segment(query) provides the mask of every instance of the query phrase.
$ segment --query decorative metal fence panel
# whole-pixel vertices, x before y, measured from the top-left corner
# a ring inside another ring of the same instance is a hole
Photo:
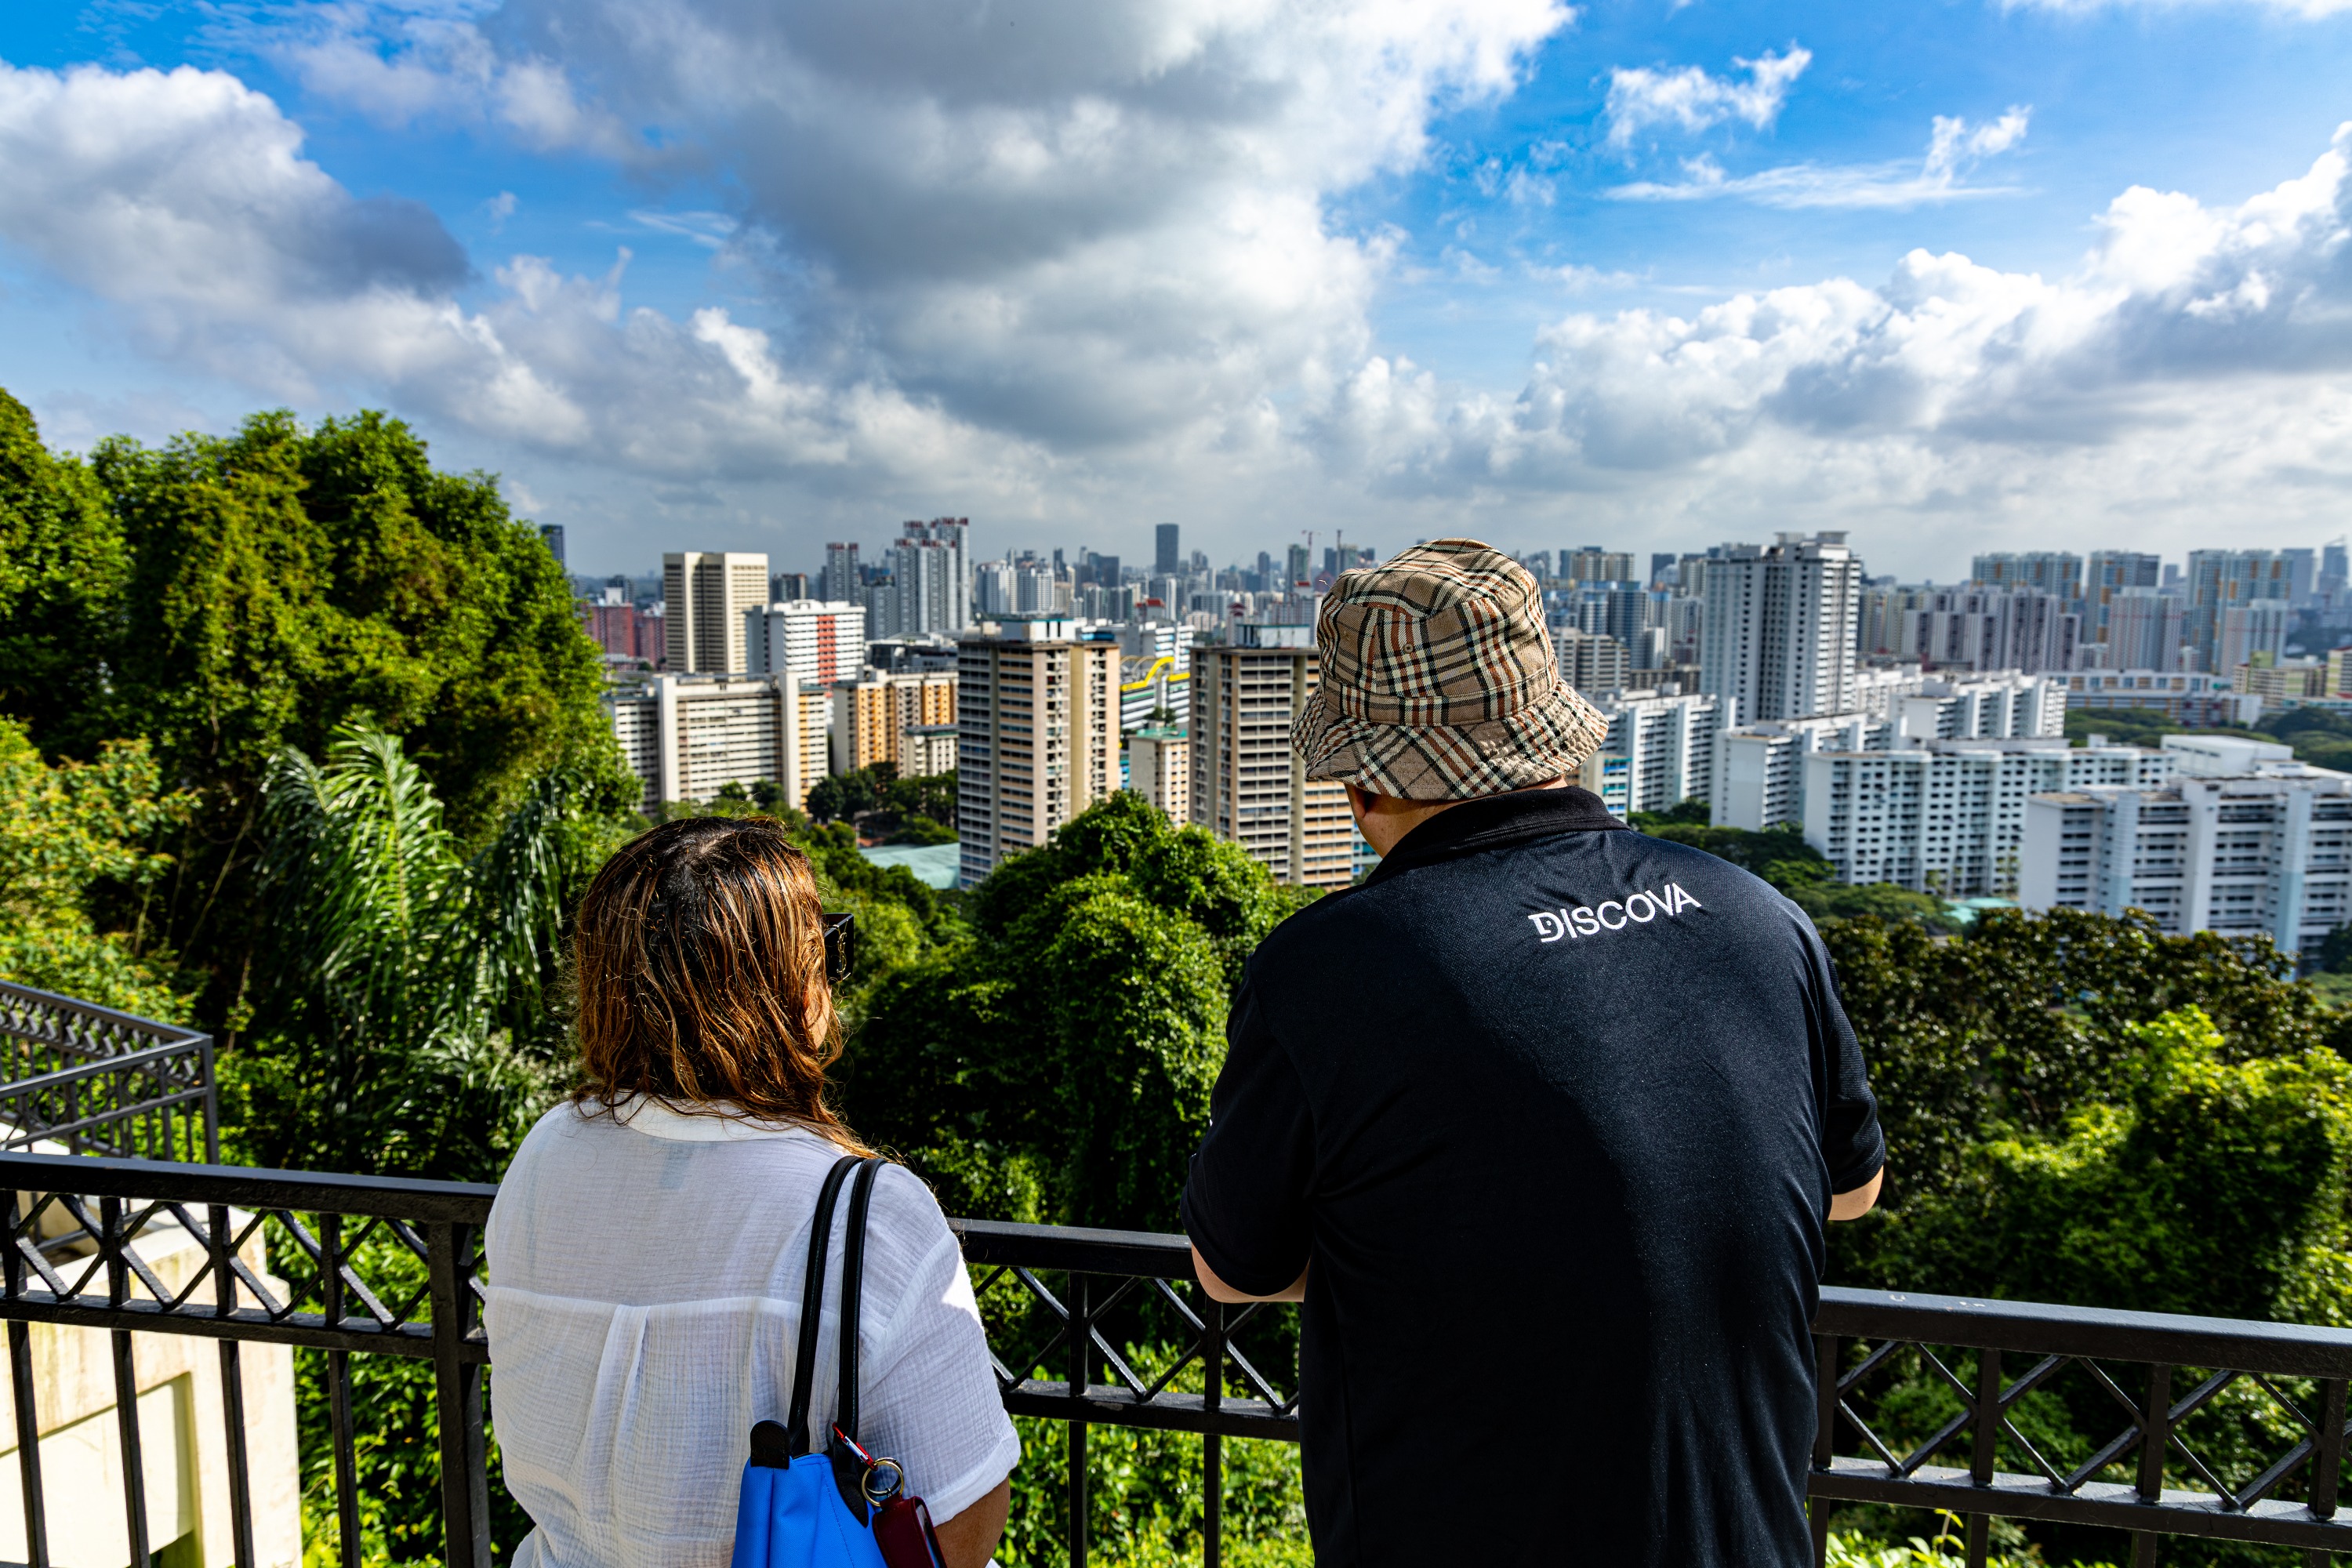
[[[1822,1418],[1811,1480],[1819,1554],[1831,1505],[1848,1501],[1955,1511],[1965,1519],[1968,1561],[1985,1562],[1994,1518],[2037,1520],[2132,1531],[2134,1562],[2153,1563],[2164,1536],[2246,1541],[2303,1552],[2313,1563],[2352,1550],[2352,1525],[2337,1509],[2352,1370],[2352,1331],[1830,1289],[1817,1320]],[[109,1336],[131,1562],[151,1556],[132,1346],[136,1334],[194,1335],[220,1342],[222,1447],[233,1477],[244,1477],[247,1418],[238,1401],[240,1345],[281,1344],[325,1353],[341,1562],[358,1568],[360,1519],[350,1356],[369,1353],[411,1357],[433,1365],[445,1562],[488,1568],[491,1554],[484,1415],[489,1351],[481,1324],[482,1235],[495,1187],[0,1152],[7,1251],[0,1273],[29,1563],[51,1562],[30,1331],[35,1323],[98,1330]],[[1284,1308],[1214,1304],[1192,1282],[1189,1246],[1181,1237],[954,1221],[982,1299],[1021,1309],[996,1312],[992,1352],[1008,1411],[1066,1423],[1069,1521],[1087,1520],[1087,1430],[1100,1425],[1197,1433],[1203,1445],[1203,1568],[1222,1555],[1222,1443],[1230,1436],[1297,1440],[1297,1374],[1246,1342],[1289,1342]],[[2030,1413],[2063,1399],[2088,1447],[2060,1453]],[[236,1562],[254,1563],[250,1490],[235,1486]],[[1123,1338],[1140,1323],[1158,1336],[1148,1358]],[[1068,1561],[1083,1565],[1090,1545],[1083,1528],[1069,1532]],[[183,1258],[176,1276],[154,1263],[167,1247]],[[2112,1411],[2104,1428],[2080,1413]]]
[[[74,1153],[212,1163],[218,1161],[212,1038],[207,1035],[0,981],[0,1150],[22,1150],[47,1143]]]

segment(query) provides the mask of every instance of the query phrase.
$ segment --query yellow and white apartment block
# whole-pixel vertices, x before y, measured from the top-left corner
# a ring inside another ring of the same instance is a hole
[[[658,676],[637,689],[607,694],[614,728],[625,758],[643,784],[642,809],[651,811],[662,803],[712,800],[729,784],[776,783],[794,806],[804,805],[809,790],[825,774],[832,693],[787,673],[753,676]]]
[[[960,639],[956,694],[959,730],[958,796],[961,886],[973,886],[1007,856],[1040,845],[1057,827],[1118,788],[1120,649],[1116,643],[1077,639],[1068,619],[1044,617],[982,623],[979,635]]]
[[[1193,648],[1191,706],[1191,820],[1220,839],[1239,844],[1283,882],[1307,887],[1345,887],[1352,882],[1354,827],[1343,784],[1308,779],[1289,739],[1292,720],[1320,680],[1311,626],[1234,626],[1235,643]]]
[[[909,733],[957,724],[957,675],[952,671],[888,675],[870,674],[861,680],[838,682],[833,693],[831,771],[837,773],[857,771],[885,761],[895,765],[899,777],[916,777],[948,771],[955,766],[951,751],[943,768],[929,765],[939,760],[939,747]]]

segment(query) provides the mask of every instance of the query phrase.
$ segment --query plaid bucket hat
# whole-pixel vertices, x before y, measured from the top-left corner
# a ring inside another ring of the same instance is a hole
[[[1507,556],[1475,540],[1443,539],[1403,551],[1384,563],[1344,572],[1322,606],[1316,632],[1321,679],[1293,723],[1292,739],[1310,779],[1339,780],[1383,795],[1418,800],[1462,799],[1528,787],[1577,771],[1604,741],[1609,724],[1561,676],[1544,622],[1540,590],[1530,574]]]

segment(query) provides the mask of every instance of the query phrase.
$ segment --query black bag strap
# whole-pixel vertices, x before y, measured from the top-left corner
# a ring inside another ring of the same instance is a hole
[[[837,1425],[841,1433],[854,1442],[858,1433],[858,1347],[863,1261],[867,1216],[872,1189],[884,1161],[878,1155],[860,1162],[852,1189],[847,1218],[842,1286],[839,1385],[837,1398]]]
[[[844,1156],[830,1168],[822,1187],[813,1218],[786,1436],[788,1458],[797,1458],[810,1452],[808,1420],[816,1361],[824,1277],[835,1205],[844,1181],[861,1162],[856,1156]],[[852,1313],[856,1309],[855,1287],[848,1287],[844,1309]],[[859,1254],[854,1239],[844,1268]],[[862,1213],[856,1213],[856,1221],[862,1221]],[[848,1337],[855,1340],[854,1326]]]

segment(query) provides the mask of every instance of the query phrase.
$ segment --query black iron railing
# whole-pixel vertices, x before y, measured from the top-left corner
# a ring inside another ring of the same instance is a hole
[[[1817,1320],[1822,1418],[1811,1483],[1819,1549],[1832,1506],[1843,1501],[1948,1510],[1965,1518],[1969,1562],[1984,1563],[1992,1518],[2039,1520],[2131,1531],[2135,1563],[2149,1563],[2166,1536],[2255,1542],[2305,1552],[2314,1563],[2352,1549],[2352,1523],[2337,1508],[2352,1366],[2352,1331],[1831,1289]],[[149,1553],[132,1337],[159,1332],[219,1340],[223,1425],[240,1568],[255,1562],[238,1348],[257,1342],[326,1352],[341,1562],[355,1568],[361,1556],[350,1356],[365,1352],[415,1358],[434,1365],[446,1563],[488,1568],[490,1553],[484,1418],[489,1353],[480,1323],[481,1237],[495,1188],[478,1185],[0,1152],[0,1194],[8,1230],[0,1311],[6,1324],[30,1563],[47,1568],[48,1555],[30,1325],[100,1330],[110,1334],[132,1562]],[[995,1313],[1001,1342],[991,1346],[1008,1411],[1067,1423],[1068,1520],[1087,1520],[1087,1432],[1096,1425],[1198,1433],[1203,1442],[1203,1568],[1221,1557],[1223,1438],[1297,1439],[1296,1371],[1252,1352],[1288,1308],[1218,1306],[1198,1289],[1181,1237],[955,1221],[984,1303],[1017,1297],[1028,1310]],[[2115,1412],[2111,1428],[2084,1453],[2054,1458],[2028,1437],[2027,1405],[2061,1397]],[[1173,1349],[1139,1367],[1121,1333],[1148,1320]],[[1084,1527],[1070,1531],[1068,1561],[1082,1566],[1089,1545]],[[2249,1450],[2247,1433],[2274,1435],[2271,1448]],[[176,1273],[150,1260],[176,1247]]]
[[[72,1152],[130,1158],[217,1163],[218,1154],[211,1036],[12,984],[0,981],[0,1151],[47,1144]]]

